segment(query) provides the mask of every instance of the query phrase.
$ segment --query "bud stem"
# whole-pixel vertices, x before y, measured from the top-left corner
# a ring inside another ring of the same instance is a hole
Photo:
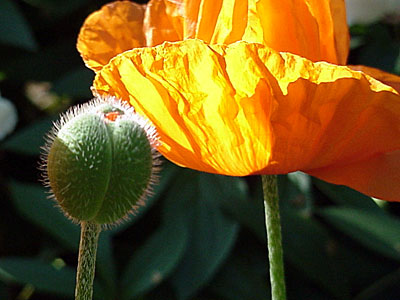
[[[75,300],[91,300],[93,293],[93,284],[95,272],[96,252],[97,252],[98,240],[101,229],[101,227],[99,224],[83,221],[81,223],[81,236],[80,241],[78,262],[76,283],[75,296]]]
[[[270,276],[272,300],[286,300],[286,292],[284,272],[281,228],[279,206],[279,200],[277,182],[277,175],[262,175],[262,182],[264,198],[265,215],[268,246],[268,250],[270,270]]]

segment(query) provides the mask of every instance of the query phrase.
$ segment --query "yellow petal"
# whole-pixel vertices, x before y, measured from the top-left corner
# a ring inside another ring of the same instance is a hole
[[[361,71],[382,82],[385,84],[390,86],[397,90],[400,94],[400,76],[399,76],[389,73],[383,71],[375,68],[359,65],[355,66],[348,66],[352,69],[357,71]]]
[[[305,171],[340,166],[368,159],[381,153],[386,153],[400,149],[400,96],[395,90],[364,74],[342,66],[337,66],[322,62],[316,63],[289,53],[279,53],[259,44],[237,43],[227,46],[209,46],[198,40],[189,40],[178,43],[169,43],[153,48],[134,49],[116,57],[97,74],[93,87],[99,94],[110,94],[129,101],[139,113],[144,115],[156,126],[162,141],[160,151],[165,157],[182,166],[208,172],[237,176],[253,174],[275,174],[301,170]]]
[[[145,46],[145,39],[142,26],[143,22],[145,6],[128,1],[117,1],[103,6],[100,10],[93,13],[86,19],[79,33],[77,44],[77,48],[86,64],[90,68],[96,71],[102,68],[102,66],[108,63],[110,59],[116,55],[132,48]]]

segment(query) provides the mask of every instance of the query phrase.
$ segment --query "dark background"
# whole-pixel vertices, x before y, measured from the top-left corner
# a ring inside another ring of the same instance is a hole
[[[71,105],[87,101],[92,96],[89,89],[94,73],[85,67],[75,47],[78,32],[86,16],[107,1],[81,0],[60,1],[54,0],[0,0],[0,94],[15,104],[19,119],[16,130],[0,143],[0,299],[37,300],[73,299],[79,228],[65,218],[47,197],[46,191],[39,182],[38,162],[44,135],[57,115]],[[269,291],[261,185],[259,177],[233,178],[195,172],[164,162],[160,183],[146,205],[129,223],[101,233],[96,274],[95,298],[109,300],[138,299],[255,300],[268,298]],[[327,300],[331,299],[378,300],[400,299],[400,207],[398,203],[377,202],[347,188],[326,184],[300,172],[279,177],[288,299]],[[385,18],[373,24],[352,26],[352,49],[348,63],[369,65],[400,74],[400,23],[393,18]]]

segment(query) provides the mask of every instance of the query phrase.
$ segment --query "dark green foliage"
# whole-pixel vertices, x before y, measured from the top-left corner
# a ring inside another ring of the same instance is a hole
[[[33,34],[32,30],[29,25],[25,19],[18,6],[14,1],[10,0],[2,0],[0,3],[0,42],[9,45],[22,48],[31,51],[37,50],[38,46]]]
[[[90,96],[90,85],[94,73],[86,69],[75,48],[76,37],[85,16],[108,1],[80,0],[67,1],[49,0],[0,0],[0,91],[4,97],[14,102],[20,115],[17,130],[0,143],[0,300],[20,299],[39,300],[73,299],[75,273],[79,235],[79,227],[71,223],[47,197],[46,189],[38,182],[40,175],[37,168],[43,136],[49,129],[58,112],[65,110],[66,105],[86,102]],[[268,299],[269,291],[261,183],[259,177],[237,178],[212,175],[183,169],[164,161],[159,184],[155,186],[153,194],[130,221],[101,233],[96,267],[95,299],[104,300],[257,300]],[[289,299],[302,300],[395,300],[400,299],[400,207],[398,203],[377,203],[370,198],[344,187],[334,186],[299,173],[279,177],[285,263]],[[349,63],[370,65],[399,73],[400,24],[382,23],[353,27],[354,41]],[[44,81],[50,83],[50,89],[43,92],[52,99],[50,107],[41,106],[26,93],[26,85]]]

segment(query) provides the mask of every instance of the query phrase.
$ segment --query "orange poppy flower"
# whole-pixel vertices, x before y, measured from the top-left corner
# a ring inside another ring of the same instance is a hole
[[[339,66],[344,62],[348,48],[343,1],[289,0],[276,11],[273,0],[247,1],[220,1],[216,15],[206,13],[211,1],[189,1],[184,6],[180,1],[152,1],[144,8],[142,32],[145,38],[132,47],[153,46],[152,37],[170,36],[183,41],[151,47],[134,48],[121,54],[104,51],[113,47],[92,48],[95,43],[110,45],[120,42],[126,46],[125,41],[113,40],[112,29],[105,34],[106,27],[95,27],[92,19],[98,12],[89,17],[80,34],[78,46],[87,64],[98,72],[93,85],[95,93],[112,95],[130,102],[140,114],[145,115],[157,128],[162,144],[159,149],[164,156],[179,165],[207,172],[237,176],[256,174],[279,174],[300,170],[333,183],[347,185],[369,195],[392,201],[400,201],[400,112],[399,77],[370,68]],[[308,37],[302,30],[315,23],[316,31]],[[275,31],[271,37],[272,25],[286,37],[283,42]],[[130,2],[117,2],[112,5],[115,10]],[[160,20],[155,21],[153,10],[162,12]],[[88,32],[97,33],[96,39],[86,39]],[[139,42],[140,38],[133,34],[132,39]],[[97,52],[87,54],[86,48]]]
[[[207,43],[216,44],[229,44],[240,40],[264,44],[276,50],[294,53],[315,61],[325,61],[338,64],[345,64],[348,52],[349,40],[344,0],[332,0],[328,1],[312,0],[291,0],[287,1],[261,0],[152,0],[146,5],[141,5],[128,1],[119,1],[108,4],[89,16],[82,27],[78,38],[77,47],[87,65],[95,71],[100,70],[110,59],[124,51],[139,47],[154,46],[167,41],[176,41],[193,38],[201,39]]]

